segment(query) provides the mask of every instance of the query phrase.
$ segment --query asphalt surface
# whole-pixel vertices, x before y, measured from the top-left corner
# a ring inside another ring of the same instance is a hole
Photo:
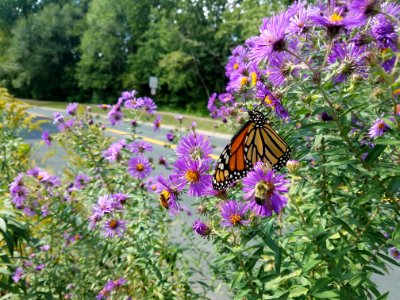
[[[37,166],[46,168],[58,174],[63,167],[63,163],[60,158],[63,154],[61,149],[57,149],[58,153],[54,156],[49,158],[43,159],[47,147],[40,143],[41,137],[41,132],[37,131],[32,131],[23,135],[26,142],[32,144],[34,150],[31,158],[36,161]],[[151,155],[155,160],[162,156],[171,159],[174,157],[174,150],[163,147],[166,141],[166,135],[172,128],[162,125],[158,131],[153,130],[152,124],[142,124],[137,131],[138,135],[148,142],[152,144],[153,148]],[[400,279],[400,268],[392,265],[388,265],[389,272],[386,276],[376,275],[371,276],[377,284],[378,288],[381,292],[391,291],[387,300],[400,300],[400,289],[396,287]],[[175,242],[185,242],[184,238],[180,234],[179,226],[190,226],[197,217],[196,212],[191,216],[183,214],[174,222],[174,226],[171,229],[171,234]],[[210,137],[211,142],[215,147],[213,152],[214,158],[217,158],[230,138],[229,136],[219,134],[215,132],[201,132]],[[42,108],[32,108],[28,111],[37,118],[53,119],[54,112],[64,112],[59,110],[40,107]],[[106,133],[119,139],[129,133],[129,125],[118,125],[107,131]],[[211,292],[207,295],[212,299],[224,300],[232,298],[226,285],[221,284],[221,289],[216,292]],[[196,244],[203,250],[210,253],[210,257],[213,258],[212,243],[199,237]],[[50,122],[42,125],[42,129],[50,132],[50,134],[59,132],[55,125]],[[201,269],[204,273],[204,277],[193,277],[193,280],[202,280],[210,282],[210,277],[204,264]],[[162,166],[154,170],[154,174],[163,174],[167,175],[170,171],[165,170]],[[194,210],[191,206],[192,200],[188,197],[184,197],[183,201],[186,206]],[[105,119],[104,124],[108,124]]]

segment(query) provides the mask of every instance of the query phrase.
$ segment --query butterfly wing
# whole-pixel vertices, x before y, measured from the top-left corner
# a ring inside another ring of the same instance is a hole
[[[253,165],[260,161],[270,164],[274,170],[278,170],[285,166],[290,157],[291,149],[285,142],[276,132],[268,122],[266,122],[261,126],[254,126],[247,131],[247,138],[244,145],[245,158]]]
[[[252,163],[245,158],[245,145],[249,131],[254,127],[254,123],[248,120],[238,131],[234,136],[229,144],[225,147],[220,156],[217,162],[214,174],[213,181],[213,188],[216,190],[225,190],[230,184],[239,179],[245,177],[249,170],[251,170],[253,166]]]

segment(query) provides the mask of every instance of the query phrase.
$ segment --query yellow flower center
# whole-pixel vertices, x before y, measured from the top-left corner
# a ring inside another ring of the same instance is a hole
[[[199,172],[192,170],[190,170],[186,172],[185,177],[188,181],[193,182],[198,182],[200,177],[199,174]]]
[[[271,105],[269,106],[274,106],[272,104],[273,102],[271,98],[267,95],[268,96],[265,96],[264,100],[266,104]]]
[[[37,178],[39,181],[43,179],[43,176],[42,175],[38,175]]]
[[[383,122],[379,122],[377,126],[379,130],[380,129],[381,130],[385,128],[385,124]]]
[[[235,63],[233,67],[234,70],[237,70],[239,68],[239,64],[237,63]]]
[[[257,76],[256,72],[252,72],[251,75],[252,82],[252,86],[255,86],[257,82]]]
[[[138,163],[136,167],[136,170],[140,172],[144,170],[144,165],[142,163]]]
[[[151,190],[154,191],[157,189],[157,185],[154,184],[151,186]]]
[[[248,80],[247,77],[243,77],[240,82],[240,86],[243,87],[243,86],[248,84]]]
[[[331,22],[336,23],[337,23],[343,20],[343,17],[335,13],[331,16]]]
[[[234,226],[241,221],[241,216],[236,214],[234,214],[230,216],[230,220],[231,222]]]
[[[112,229],[113,229],[117,228],[118,224],[117,220],[113,219],[111,219],[109,223],[109,227]]]
[[[394,96],[395,95],[399,95],[400,93],[400,88],[393,91]]]

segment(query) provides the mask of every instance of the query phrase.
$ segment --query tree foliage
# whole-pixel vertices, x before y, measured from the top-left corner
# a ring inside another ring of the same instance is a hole
[[[211,91],[223,89],[225,83],[224,66],[228,53],[233,46],[259,31],[257,20],[274,12],[282,7],[282,1],[267,2],[258,0],[248,0],[227,2],[206,0],[196,1],[166,1],[154,0],[138,1],[74,0],[64,1],[50,0],[46,1],[14,0],[5,0],[0,5],[0,84],[7,87],[19,96],[43,99],[93,101],[113,101],[112,97],[122,89],[136,89],[143,94],[149,94],[148,80],[149,76],[158,76],[160,85],[157,91],[157,97],[163,105],[196,108],[203,107]]]

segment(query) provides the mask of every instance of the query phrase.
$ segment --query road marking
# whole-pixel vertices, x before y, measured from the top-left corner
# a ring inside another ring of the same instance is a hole
[[[150,143],[155,144],[161,146],[165,146],[169,147],[173,149],[176,149],[176,145],[170,145],[160,140],[155,139],[140,135],[135,135],[139,138]],[[106,131],[112,132],[121,135],[127,135],[130,133],[129,132],[121,130],[109,128],[107,128]],[[29,112],[29,114],[30,114],[37,117],[40,117],[51,120],[53,119],[45,115],[37,113]],[[208,155],[212,158],[212,159],[217,160],[219,157],[213,154]]]

